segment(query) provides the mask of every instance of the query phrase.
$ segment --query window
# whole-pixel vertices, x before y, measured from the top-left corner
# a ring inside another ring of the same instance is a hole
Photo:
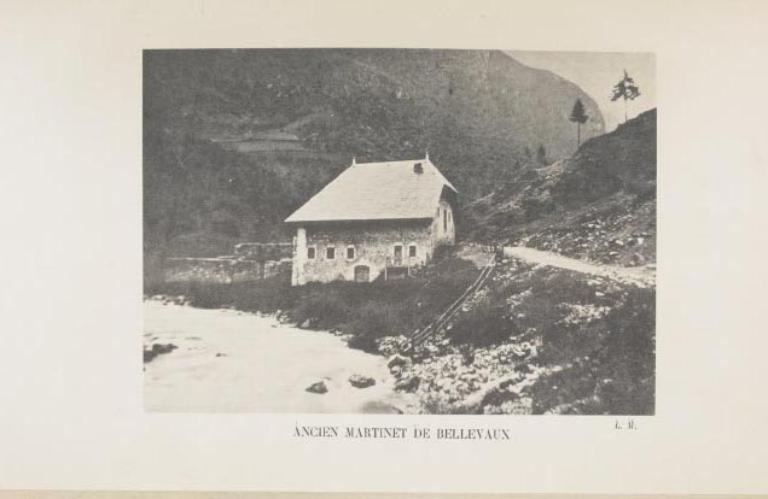
[[[397,260],[398,259],[402,258],[402,251],[403,249],[402,245],[395,245],[394,248],[394,256]]]
[[[330,260],[335,259],[335,247],[328,247],[326,250],[326,258]]]
[[[314,259],[315,259],[316,254],[316,250],[315,247],[308,247],[307,250],[307,258],[311,260]]]
[[[416,257],[417,255],[417,246],[414,244],[413,244],[409,246],[409,257]]]
[[[346,250],[346,258],[349,260],[353,260],[355,257],[355,247],[353,246],[348,246]]]
[[[447,231],[447,210],[443,210],[443,219],[444,231],[448,232]]]

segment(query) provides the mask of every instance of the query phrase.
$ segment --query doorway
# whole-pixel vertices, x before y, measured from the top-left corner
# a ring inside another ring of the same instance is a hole
[[[355,282],[369,282],[370,278],[370,267],[363,265],[359,265],[354,267],[354,278]]]

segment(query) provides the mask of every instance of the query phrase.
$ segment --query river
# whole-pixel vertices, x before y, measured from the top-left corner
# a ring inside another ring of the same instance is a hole
[[[387,369],[385,358],[349,348],[344,340],[328,332],[307,330],[279,322],[273,317],[228,310],[195,308],[147,300],[144,304],[144,345],[171,343],[179,347],[168,354],[161,354],[145,365],[144,380],[145,410],[164,412],[268,412],[311,413],[394,413],[413,404],[411,400],[393,390],[394,380]],[[348,381],[352,373],[375,378],[376,384],[367,388],[354,388]],[[329,390],[324,395],[306,392],[307,386],[323,380]]]

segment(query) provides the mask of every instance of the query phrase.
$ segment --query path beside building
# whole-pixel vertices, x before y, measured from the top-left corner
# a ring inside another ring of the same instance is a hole
[[[533,263],[561,268],[577,272],[600,276],[629,284],[633,284],[642,287],[654,287],[656,280],[655,266],[629,267],[623,267],[592,263],[567,257],[554,253],[521,246],[508,246],[503,249],[504,256],[518,258]]]

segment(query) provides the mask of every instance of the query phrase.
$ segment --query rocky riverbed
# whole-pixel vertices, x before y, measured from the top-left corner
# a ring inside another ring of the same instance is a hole
[[[539,367],[534,363],[537,352],[537,345],[535,341],[522,340],[495,346],[470,350],[451,345],[448,339],[440,336],[428,340],[413,352],[412,356],[403,355],[408,339],[404,337],[386,337],[379,342],[381,353],[389,355],[388,366],[396,381],[395,386],[398,390],[416,395],[420,401],[419,412],[428,414],[475,413],[500,414],[531,414],[531,399],[523,391],[547,370]]]

